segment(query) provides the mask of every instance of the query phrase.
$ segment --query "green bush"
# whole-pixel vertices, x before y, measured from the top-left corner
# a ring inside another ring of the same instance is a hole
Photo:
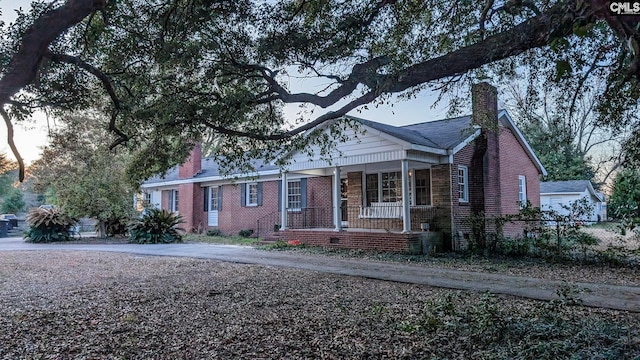
[[[32,208],[27,215],[27,223],[29,228],[26,232],[24,237],[27,242],[40,243],[63,241],[68,241],[71,237],[70,228],[76,224],[77,220],[64,213],[58,208],[45,209],[41,208]]]
[[[244,230],[240,230],[238,234],[239,234],[239,236],[247,238],[251,236],[253,234],[253,230],[251,229],[242,229]]]
[[[220,230],[216,228],[217,229],[211,229],[207,230],[206,235],[209,236],[221,236],[223,235],[221,231]]]
[[[153,209],[149,209],[141,218],[133,221],[129,226],[129,243],[146,244],[171,243],[182,242],[182,236],[178,231],[185,231],[177,226],[184,222],[182,216],[165,210]]]
[[[111,237],[119,235],[124,235],[127,233],[129,220],[128,218],[113,217],[108,219],[104,221],[105,228],[105,232],[106,236]],[[97,233],[100,226],[100,222],[95,224],[95,229]]]
[[[516,238],[503,238],[496,242],[496,251],[501,254],[509,256],[526,256],[530,255],[531,251],[531,246],[532,240],[526,237],[520,237]]]

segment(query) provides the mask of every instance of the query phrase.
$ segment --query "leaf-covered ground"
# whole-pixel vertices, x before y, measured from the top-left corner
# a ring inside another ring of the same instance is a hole
[[[551,303],[434,288],[281,268],[224,263],[207,260],[138,256],[123,254],[75,252],[0,252],[0,359],[208,359],[215,358],[282,359],[404,358],[409,359],[583,359],[636,359],[640,354],[640,314],[575,306],[571,295]]]

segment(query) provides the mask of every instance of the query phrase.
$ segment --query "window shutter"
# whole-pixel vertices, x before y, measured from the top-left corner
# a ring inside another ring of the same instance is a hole
[[[304,178],[300,179],[301,202],[301,208],[303,208],[303,209],[307,207],[307,178]]]
[[[278,180],[277,182],[278,190],[278,211],[280,211],[282,206],[282,180]]]
[[[223,186],[219,186],[218,189],[218,205],[217,209],[218,211],[222,210],[222,194]]]
[[[241,184],[241,206],[244,207],[246,206],[246,184],[242,183],[244,184]]]
[[[263,186],[263,182],[258,182],[257,185],[257,206],[262,206],[263,194],[262,195]]]
[[[204,198],[203,205],[203,211],[205,212],[209,211],[209,194],[210,188],[208,187],[204,187],[203,190],[203,200]]]

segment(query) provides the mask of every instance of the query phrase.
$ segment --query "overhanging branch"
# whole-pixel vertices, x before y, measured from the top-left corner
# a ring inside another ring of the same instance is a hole
[[[7,127],[7,140],[10,147],[18,163],[19,169],[19,180],[21,183],[24,179],[25,169],[24,162],[14,142],[14,136],[13,125],[10,118],[8,114],[4,109],[5,108],[0,107],[0,114],[3,118]]]
[[[112,149],[121,144],[129,140],[129,137],[116,126],[117,115],[121,109],[122,111],[121,103],[114,89],[110,79],[106,74],[90,64],[77,57],[69,55],[46,52],[45,56],[53,61],[75,65],[93,75],[100,80],[103,86],[107,92],[114,106],[110,119],[108,129],[116,134],[119,138],[109,147]]]

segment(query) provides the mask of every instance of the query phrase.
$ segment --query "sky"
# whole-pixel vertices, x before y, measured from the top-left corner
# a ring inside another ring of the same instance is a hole
[[[47,121],[46,116],[42,113],[37,113],[32,122],[22,124],[14,124],[14,140],[22,158],[28,164],[40,157],[40,148],[47,143]],[[2,13],[0,19],[6,23],[8,23],[15,19],[15,14],[14,9],[27,6],[31,2],[28,0],[0,0],[0,9]],[[0,121],[0,152],[7,154],[10,159],[15,159],[7,143],[7,129],[3,121]]]
[[[350,115],[397,126],[447,118],[448,104],[446,98],[435,108],[431,107],[438,96],[425,90],[413,99],[400,101],[394,98],[390,99],[393,106],[388,104],[377,106],[369,105],[367,110],[354,110],[349,113]],[[47,119],[43,113],[38,113],[34,117],[32,122],[24,125],[14,124],[15,140],[17,147],[26,163],[30,163],[39,157],[41,147],[47,143]],[[15,19],[15,9],[28,6],[29,0],[0,0],[0,9],[2,13],[0,19],[8,23]],[[323,82],[319,81],[312,83],[291,77],[288,84],[291,91],[298,91],[313,92],[324,88]],[[300,109],[299,104],[289,104],[284,108],[284,114],[291,123],[299,116]],[[6,140],[7,136],[6,127],[0,124],[0,151],[4,152],[13,157]],[[335,108],[326,109],[315,108],[312,116],[305,116],[309,118],[315,117]],[[464,109],[462,113],[469,113],[468,109]]]

